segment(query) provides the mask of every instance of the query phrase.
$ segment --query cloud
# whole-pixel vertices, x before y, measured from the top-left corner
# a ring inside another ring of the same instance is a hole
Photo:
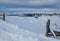
[[[0,6],[1,4],[4,5],[26,5],[33,6],[42,5],[46,4],[44,5],[49,4],[55,4],[59,2],[58,0],[0,0]]]
[[[50,8],[55,9],[53,8],[58,9],[56,8],[60,9],[60,0],[0,0],[0,7],[3,8],[5,7],[3,6],[8,7],[24,7],[29,8],[27,7],[32,8],[30,7],[35,8]]]
[[[26,13],[60,13],[60,10],[58,9],[50,9],[48,8],[40,9],[28,8],[6,8],[4,9],[0,9],[0,12],[4,12],[17,14],[17,13],[21,14]]]
[[[54,4],[58,2],[55,0],[34,0],[32,1],[33,0],[29,1],[29,4],[32,5],[43,5],[46,4],[44,5],[49,4]]]

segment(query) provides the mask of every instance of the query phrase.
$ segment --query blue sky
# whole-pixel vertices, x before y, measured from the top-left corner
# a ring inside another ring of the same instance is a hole
[[[0,8],[47,8],[56,9],[60,9],[60,0],[0,0]]]

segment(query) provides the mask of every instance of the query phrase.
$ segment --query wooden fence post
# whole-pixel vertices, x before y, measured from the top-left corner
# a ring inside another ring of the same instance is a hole
[[[3,21],[5,21],[5,13],[3,13]]]

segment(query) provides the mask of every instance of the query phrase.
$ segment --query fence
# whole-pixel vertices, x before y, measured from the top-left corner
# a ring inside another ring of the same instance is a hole
[[[5,21],[5,13],[4,13],[0,15],[1,16],[0,19],[3,19],[1,20]]]

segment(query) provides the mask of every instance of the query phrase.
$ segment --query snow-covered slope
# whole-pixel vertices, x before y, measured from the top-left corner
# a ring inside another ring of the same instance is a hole
[[[36,34],[27,30],[20,29],[16,26],[12,24],[2,21],[0,21],[0,41],[59,41],[55,39],[51,39],[41,35]]]
[[[45,36],[46,28],[46,23],[47,19],[50,19],[51,21],[51,28],[55,30],[55,28],[57,31],[58,29],[57,30],[56,27],[56,25],[54,25],[56,22],[57,26],[59,26],[57,28],[60,28],[60,27],[59,23],[60,24],[59,20],[60,22],[60,17],[56,16],[42,16],[38,18],[30,17],[24,17],[12,16],[6,16],[6,21],[16,25],[20,27],[18,28],[26,29],[35,33],[40,34],[44,34]]]
[[[25,29],[33,32],[39,34],[37,33],[41,34],[45,33],[46,29],[45,31],[46,27],[45,29],[46,18],[42,17],[37,18],[37,19],[33,17],[24,17],[12,16],[11,17],[7,16],[6,19],[6,21],[16,25],[20,27],[19,28]]]

